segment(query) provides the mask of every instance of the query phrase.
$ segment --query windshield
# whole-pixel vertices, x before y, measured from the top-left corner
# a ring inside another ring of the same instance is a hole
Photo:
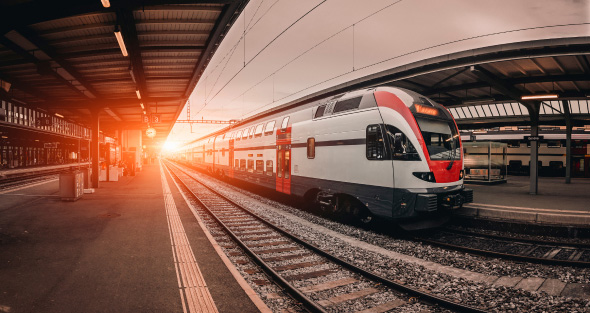
[[[460,137],[453,122],[454,121],[431,120],[433,119],[416,118],[424,139],[425,144],[427,148],[431,160],[460,160],[461,154],[459,141]]]

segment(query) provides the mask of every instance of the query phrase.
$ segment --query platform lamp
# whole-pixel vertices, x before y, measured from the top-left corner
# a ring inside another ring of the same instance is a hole
[[[7,92],[9,92],[9,91],[11,87],[11,83],[8,82],[4,80],[0,80],[0,87]]]
[[[115,27],[114,33],[119,45],[122,52],[123,56],[128,56],[128,53],[118,24],[116,24]]]

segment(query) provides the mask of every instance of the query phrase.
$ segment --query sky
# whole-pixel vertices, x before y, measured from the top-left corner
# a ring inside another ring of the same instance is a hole
[[[590,36],[590,2],[583,0],[498,0],[494,1],[478,0],[471,1],[449,0],[377,0],[367,1],[345,0],[251,0],[223,40],[190,97],[191,119],[239,120],[274,107],[349,81],[430,58],[491,46],[526,41]],[[200,124],[176,124],[168,138],[166,147],[171,148],[206,135],[222,127],[218,125]],[[178,119],[187,119],[186,106]]]

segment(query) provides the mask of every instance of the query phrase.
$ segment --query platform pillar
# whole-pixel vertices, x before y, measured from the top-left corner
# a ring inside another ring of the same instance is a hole
[[[562,101],[566,123],[566,160],[565,181],[566,185],[571,183],[571,144],[572,128],[572,124],[569,106],[569,100],[564,100]]]
[[[531,152],[531,157],[529,169],[530,169],[530,187],[529,194],[534,195],[538,194],[538,140],[530,140]],[[538,127],[539,121],[539,116],[540,102],[533,107],[529,108],[529,113],[531,124],[531,136],[536,137],[539,135]]]
[[[92,137],[91,141],[92,171],[92,188],[99,188],[99,173],[100,175],[99,166],[99,123],[99,119],[100,109],[92,109],[91,112]]]

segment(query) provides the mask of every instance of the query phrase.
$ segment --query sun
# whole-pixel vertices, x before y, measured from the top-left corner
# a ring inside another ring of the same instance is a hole
[[[171,152],[175,150],[178,146],[178,144],[174,142],[168,141],[166,141],[163,146],[163,150],[166,152]]]

